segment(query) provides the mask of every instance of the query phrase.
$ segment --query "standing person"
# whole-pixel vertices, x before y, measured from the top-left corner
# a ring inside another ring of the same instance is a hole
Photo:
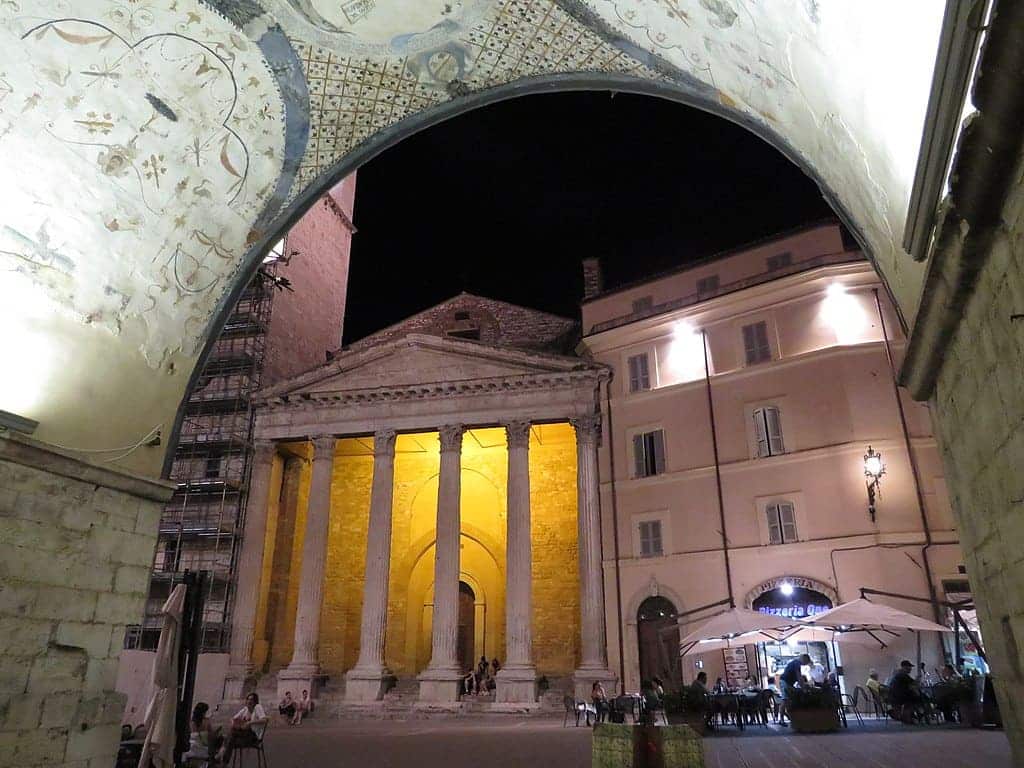
[[[802,667],[812,665],[812,658],[805,653],[793,659],[787,664],[779,679],[781,687],[781,704],[779,712],[780,724],[784,726],[788,725],[785,719],[789,711],[789,701],[798,684],[802,679]]]
[[[600,681],[594,681],[592,688],[592,702],[594,706],[595,714],[595,722],[603,722],[608,712],[608,703],[606,691]]]
[[[497,657],[493,657],[491,664],[491,673],[492,677],[496,677],[501,668],[500,662]]]
[[[227,765],[230,760],[233,750],[242,747],[255,745],[262,739],[268,719],[264,709],[260,703],[258,694],[252,692],[247,696],[245,705],[231,720],[231,730],[224,745],[220,750],[218,758],[221,763]]]
[[[477,675],[478,679],[486,676],[488,669],[489,665],[485,655],[482,655],[478,663],[477,668]]]

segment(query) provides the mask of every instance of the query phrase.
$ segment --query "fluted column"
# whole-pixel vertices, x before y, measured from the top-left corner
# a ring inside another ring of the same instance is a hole
[[[389,673],[384,664],[384,654],[389,584],[394,471],[396,432],[385,428],[374,435],[374,463],[368,528],[359,658],[355,667],[346,674],[346,699],[354,701],[373,701],[383,697],[385,680]]]
[[[461,675],[457,655],[459,560],[461,469],[461,451],[464,428],[461,424],[440,427],[440,471],[436,526],[433,612],[432,617],[432,651],[430,663],[420,676],[420,701],[457,701]]]
[[[600,441],[600,414],[570,420],[576,432],[577,450],[578,539],[581,627],[581,663],[574,676],[577,696],[589,699],[591,685],[596,679],[608,685],[616,679],[608,670],[601,542],[601,530],[597,449]]]
[[[278,691],[291,690],[294,696],[306,687],[314,697],[319,673],[318,646],[330,517],[331,487],[336,439],[332,435],[313,438],[314,454],[302,554],[298,601],[295,629],[293,657],[288,667],[280,672],[278,678]]]
[[[497,676],[496,703],[532,703],[536,701],[536,671],[532,661],[532,590],[531,567],[532,559],[529,460],[529,442],[531,427],[528,421],[513,421],[506,425],[508,461],[507,491],[506,596],[506,663]]]
[[[231,620],[232,624],[228,673],[226,677],[225,697],[229,700],[241,699],[254,672],[252,660],[256,617],[262,572],[271,476],[276,447],[275,442],[258,439],[255,443],[246,504],[246,510]]]

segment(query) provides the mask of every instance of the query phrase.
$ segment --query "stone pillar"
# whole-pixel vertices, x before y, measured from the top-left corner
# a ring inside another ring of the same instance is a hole
[[[346,701],[374,701],[382,698],[385,691],[385,680],[391,676],[384,663],[384,655],[389,583],[395,450],[396,434],[395,430],[386,429],[377,432],[374,437],[374,465],[371,491],[360,640],[360,653],[355,667],[346,674]]]
[[[319,676],[318,645],[330,516],[331,489],[335,441],[333,435],[313,438],[314,454],[302,555],[293,657],[289,665],[278,673],[278,694],[280,698],[289,689],[297,699],[303,689],[309,690],[311,698],[316,695]]]
[[[507,498],[506,589],[506,657],[504,665],[496,677],[496,704],[534,704],[537,698],[536,671],[532,661],[532,632],[531,525],[529,459],[529,442],[531,426],[528,421],[513,421],[506,426],[508,459]]]
[[[574,685],[577,698],[589,700],[593,683],[598,680],[603,683],[609,696],[613,695],[617,678],[608,671],[607,657],[600,514],[598,464],[597,451],[600,440],[600,414],[570,420],[576,432],[577,450],[578,536],[581,625],[581,664],[574,674]]]
[[[440,427],[440,472],[436,527],[434,592],[432,622],[432,653],[429,665],[419,676],[420,683],[419,700],[423,702],[455,702],[458,698],[462,674],[457,657],[457,635],[460,558],[460,530],[461,450],[464,427],[460,424]]]
[[[243,533],[237,569],[234,601],[231,616],[230,660],[225,682],[224,698],[230,701],[239,700],[253,686],[254,669],[252,661],[256,617],[263,566],[269,494],[273,462],[276,452],[276,443],[265,440],[256,440],[247,498]]]

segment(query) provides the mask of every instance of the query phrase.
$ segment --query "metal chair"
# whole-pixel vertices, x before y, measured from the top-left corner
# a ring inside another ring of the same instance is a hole
[[[268,764],[264,750],[264,743],[266,732],[265,730],[254,743],[235,746],[232,755],[232,768],[244,768],[245,764],[244,753],[249,750],[255,751],[256,757],[256,768],[268,768]]]
[[[587,713],[587,707],[586,703],[575,699],[567,695],[563,697],[563,703],[565,710],[565,714],[563,718],[563,727],[566,727],[568,718],[571,712],[575,714],[575,727],[579,727],[579,721],[581,714]]]
[[[848,694],[841,694],[840,699],[840,706],[844,719],[847,713],[852,712],[854,715],[859,725],[863,725],[863,718],[857,707],[856,695],[860,689],[858,686],[855,690],[855,694],[853,698]]]

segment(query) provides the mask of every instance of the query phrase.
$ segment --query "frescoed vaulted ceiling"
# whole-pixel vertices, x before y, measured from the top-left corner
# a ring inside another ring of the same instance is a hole
[[[403,136],[471,107],[531,91],[576,88],[632,90],[684,101],[745,125],[779,148],[811,174],[864,241],[908,317],[912,317],[920,285],[920,266],[899,250],[944,5],[936,0],[468,0],[0,0],[0,321],[5,329],[0,345],[7,372],[0,379],[0,408],[39,420],[37,438],[82,449],[129,445],[161,423],[167,435],[199,354],[271,241],[337,179]],[[119,466],[156,475],[163,456],[135,451]],[[530,131],[560,131],[559,125],[536,124]]]

